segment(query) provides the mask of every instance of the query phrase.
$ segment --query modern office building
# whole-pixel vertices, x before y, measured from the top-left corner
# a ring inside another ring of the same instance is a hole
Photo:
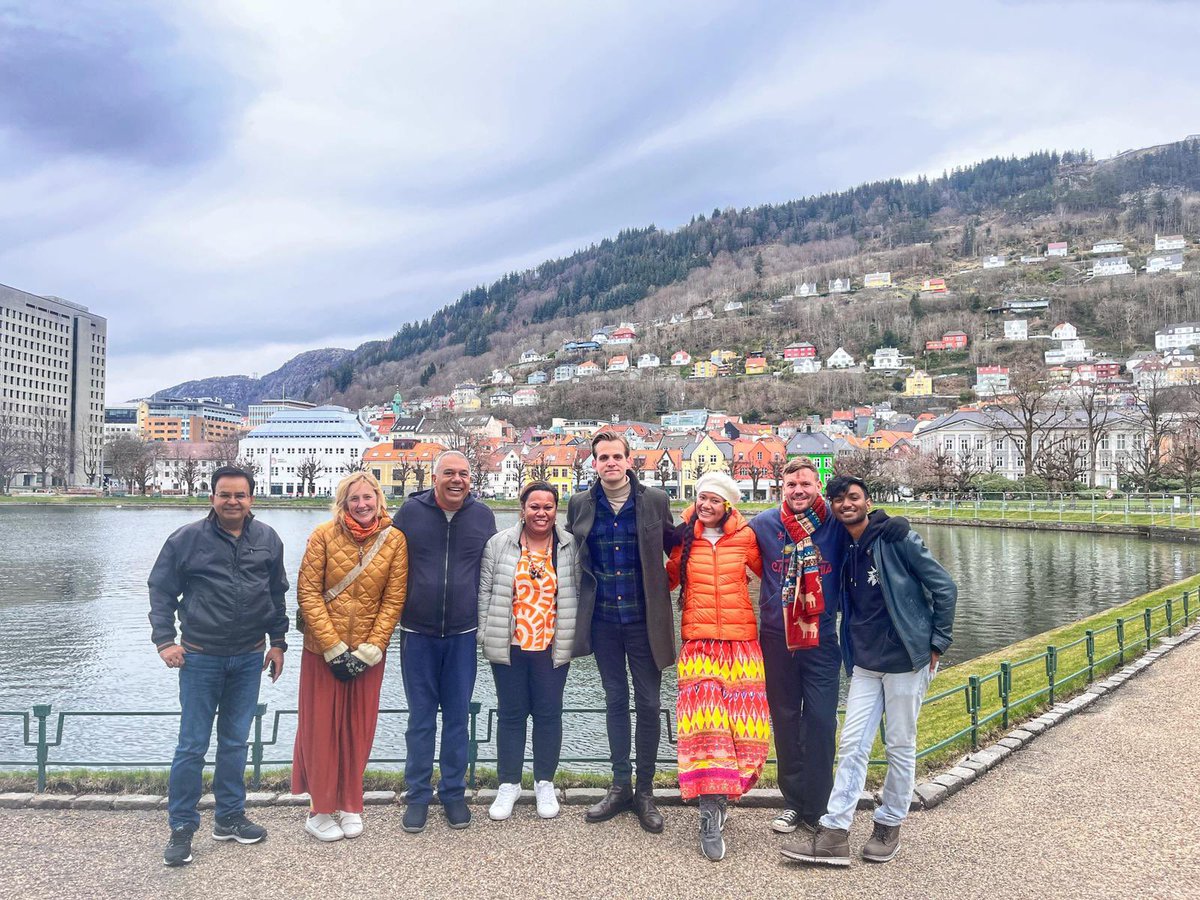
[[[248,427],[253,428],[265,423],[275,413],[285,410],[299,410],[315,408],[316,404],[300,400],[284,398],[280,399],[262,399],[258,404],[250,404],[248,408]]]
[[[377,443],[353,412],[339,406],[322,406],[308,410],[286,410],[275,413],[267,422],[251,430],[240,442],[239,459],[255,469],[255,495],[280,496],[318,495],[330,497],[338,482],[349,472],[361,468],[363,454]]]
[[[21,435],[26,449],[13,477],[14,486],[27,488],[97,484],[100,476],[104,423],[107,319],[89,312],[86,307],[55,297],[43,297],[0,284],[0,416],[12,433]]]

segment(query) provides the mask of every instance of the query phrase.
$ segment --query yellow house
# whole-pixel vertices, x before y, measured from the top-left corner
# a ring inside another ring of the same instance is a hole
[[[767,374],[767,361],[764,357],[758,356],[753,356],[745,358],[744,371],[747,376]]]
[[[913,397],[927,397],[933,395],[932,377],[926,372],[921,370],[916,370],[906,377],[903,395]]]
[[[699,441],[684,448],[680,484],[683,498],[694,499],[694,484],[702,474],[709,471],[730,471],[727,458],[721,446],[709,435],[704,435]]]
[[[693,376],[697,378],[713,378],[717,377],[718,371],[717,365],[710,360],[697,360],[693,366]]]
[[[722,350],[718,349],[711,352],[710,359],[715,365],[719,366],[732,364],[736,360],[737,355],[734,351],[728,350]]]
[[[539,451],[531,452],[527,458],[527,463],[524,475],[527,483],[540,475],[558,490],[560,497],[569,497],[577,488],[576,482],[577,478],[576,463],[580,453],[580,447],[555,444],[542,447]]]

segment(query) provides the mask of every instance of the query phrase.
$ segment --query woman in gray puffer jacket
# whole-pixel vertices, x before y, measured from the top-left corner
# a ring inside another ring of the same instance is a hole
[[[570,533],[556,526],[558,491],[547,482],[533,482],[521,491],[521,523],[494,535],[484,549],[480,576],[478,637],[485,657],[492,665],[498,703],[497,745],[499,789],[488,815],[494,820],[508,819],[520,793],[527,720],[533,718],[534,789],[538,814],[546,819],[558,815],[553,779],[561,753],[563,693],[575,639],[579,586],[579,573],[575,542]]]

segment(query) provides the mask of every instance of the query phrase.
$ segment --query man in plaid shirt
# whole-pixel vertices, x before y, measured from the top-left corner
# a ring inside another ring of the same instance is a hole
[[[605,695],[613,784],[605,798],[586,812],[587,822],[601,823],[632,807],[644,829],[654,834],[663,831],[664,821],[653,801],[653,781],[661,732],[661,672],[675,662],[675,627],[664,561],[674,539],[673,520],[665,492],[642,484],[630,474],[629,444],[623,436],[606,429],[592,438],[592,463],[599,477],[592,489],[573,494],[568,505],[567,527],[578,542],[582,575],[575,657],[594,652]],[[636,713],[636,791],[630,757],[632,731],[629,684],[631,675]]]

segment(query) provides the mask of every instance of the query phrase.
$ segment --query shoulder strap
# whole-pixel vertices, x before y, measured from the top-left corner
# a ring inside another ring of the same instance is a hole
[[[388,527],[384,527],[359,563],[353,568],[333,587],[324,592],[324,599],[327,603],[333,600],[350,586],[370,564],[385,542],[388,534]]]

